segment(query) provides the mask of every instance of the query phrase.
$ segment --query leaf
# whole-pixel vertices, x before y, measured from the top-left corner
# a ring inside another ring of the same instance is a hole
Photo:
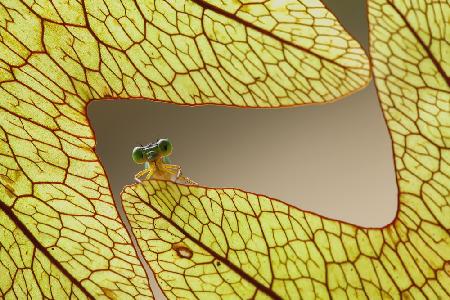
[[[369,11],[371,54],[378,92],[393,144],[399,191],[399,205],[397,218],[383,228],[365,228],[329,219],[295,208],[277,200],[239,190],[184,186],[162,181],[151,181],[125,188],[122,195],[125,209],[144,256],[157,276],[158,282],[169,298],[283,298],[300,299],[326,298],[413,299],[446,299],[450,297],[450,212],[449,208],[450,164],[450,108],[449,65],[446,61],[449,51],[445,29],[449,27],[450,4],[446,1],[421,2],[420,6],[406,1],[369,0]]]
[[[369,79],[367,58],[360,47],[340,26],[332,15],[318,2],[307,8],[298,2],[279,2],[279,7],[247,5],[239,12],[208,2],[176,1],[40,1],[34,4],[29,1],[5,0],[0,3],[0,182],[1,226],[6,238],[0,240],[1,270],[0,297],[20,298],[25,291],[31,291],[34,297],[72,297],[74,292],[78,297],[138,298],[152,296],[147,279],[112,199],[106,176],[94,150],[95,138],[86,116],[86,108],[91,99],[142,98],[186,104],[216,104],[266,107],[330,101],[362,87]],[[45,276],[40,265],[44,265],[52,280]],[[254,21],[252,15],[258,15],[264,22]],[[296,26],[297,18],[304,20],[305,24]],[[268,19],[274,27],[263,26]]]
[[[78,19],[85,19],[70,26],[57,24],[62,22],[54,15],[54,23],[45,22],[44,27],[44,39],[52,42],[48,49],[50,56],[72,76],[80,80],[87,80],[90,90],[86,98],[146,98],[183,104],[204,104],[209,103],[247,107],[272,107],[331,101],[363,87],[369,81],[369,68],[366,56],[360,46],[342,28],[331,13],[327,11],[318,0],[307,5],[295,0],[243,5],[238,12],[232,4],[224,6],[213,1],[178,1],[174,2],[158,1],[126,1],[109,8],[106,1],[88,0],[84,2],[85,11],[84,18],[80,7]],[[74,53],[85,53],[90,55],[79,57]],[[86,73],[81,71],[87,67]]]
[[[43,296],[51,299],[58,299],[75,297],[83,299],[87,296],[93,297],[64,267],[50,255],[48,250],[39,244],[32,235],[27,236],[28,230],[19,227],[24,225],[10,212],[12,211],[0,201],[0,235],[2,239],[0,256],[1,260],[0,269],[2,276],[0,282],[0,290],[6,299],[10,298],[23,299],[30,297],[33,299],[38,298]],[[13,280],[15,283],[12,290],[7,291],[11,286]]]

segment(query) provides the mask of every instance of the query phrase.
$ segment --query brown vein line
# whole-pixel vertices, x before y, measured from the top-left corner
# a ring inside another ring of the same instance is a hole
[[[50,261],[53,264],[76,286],[85,294],[88,298],[95,299],[90,292],[87,291],[85,287],[82,286],[80,282],[76,279],[63,267],[61,263],[54,258],[48,251],[34,236],[28,229],[18,218],[8,206],[0,199],[0,209],[6,213],[6,214],[16,225],[25,235],[33,244],[36,248],[40,250]]]
[[[243,278],[255,286],[257,289],[262,291],[269,296],[274,299],[283,299],[279,295],[269,288],[263,285],[254,278],[249,275],[235,265],[224,258],[216,254],[212,249],[205,245],[203,243],[196,239],[168,217],[161,213],[156,209],[149,203],[142,201],[160,216],[178,230],[199,246],[204,250],[210,254],[216,259],[220,261],[226,265],[231,269],[238,274]]]
[[[417,40],[423,48],[436,67],[438,71],[441,75],[446,81],[447,84],[450,88],[450,78],[446,73],[436,58],[432,53],[428,46],[426,46],[424,42],[417,33],[412,27],[408,20],[406,18],[394,4],[393,2],[388,0],[388,2],[393,8],[396,12],[401,18],[409,30]]]
[[[289,45],[297,49],[301,50],[328,62],[335,65],[339,66],[345,69],[352,70],[344,66],[331,59],[321,56],[313,52],[309,49],[303,47],[294,43],[294,42],[284,39],[265,29],[261,28],[257,26],[252,23],[242,19],[233,14],[204,1],[205,0],[190,0],[193,2],[204,8],[213,11],[218,14],[225,16],[239,23],[260,33],[268,36],[280,42],[280,43]]]

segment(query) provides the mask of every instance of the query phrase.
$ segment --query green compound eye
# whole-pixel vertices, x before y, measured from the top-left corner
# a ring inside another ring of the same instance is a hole
[[[132,154],[132,158],[135,163],[141,164],[146,162],[146,159],[144,155],[144,148],[142,147],[135,147],[133,150]]]
[[[159,150],[161,154],[161,155],[165,156],[170,155],[173,149],[172,143],[167,139],[161,139],[157,142]]]

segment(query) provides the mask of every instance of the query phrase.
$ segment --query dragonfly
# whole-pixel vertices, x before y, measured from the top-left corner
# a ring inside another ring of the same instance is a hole
[[[144,169],[137,173],[133,178],[139,183],[143,182],[139,179],[146,175],[145,180],[154,179],[160,179],[173,181],[173,182],[191,185],[198,185],[197,183],[189,178],[182,175],[181,166],[172,164],[169,157],[172,154],[173,146],[169,139],[163,138],[165,139],[157,139],[157,141],[144,146],[142,145],[135,147],[132,152],[132,158],[135,163],[140,164],[144,164]]]

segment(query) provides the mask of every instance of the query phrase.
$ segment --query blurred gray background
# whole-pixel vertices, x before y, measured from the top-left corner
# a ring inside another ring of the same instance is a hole
[[[143,167],[134,164],[130,157],[134,146],[151,142],[157,138],[168,137],[174,145],[173,162],[182,166],[183,173],[202,185],[214,187],[234,187],[280,199],[301,208],[332,218],[370,227],[383,226],[393,219],[397,207],[395,178],[390,140],[378,101],[373,83],[367,88],[332,104],[325,105],[267,110],[209,106],[191,107],[137,100],[131,101],[97,101],[90,104],[88,110],[89,117],[97,138],[97,151],[106,170],[116,202],[123,187],[133,182],[133,175]],[[368,50],[368,30],[365,1],[345,0],[326,0],[325,3],[340,20],[344,27]]]

